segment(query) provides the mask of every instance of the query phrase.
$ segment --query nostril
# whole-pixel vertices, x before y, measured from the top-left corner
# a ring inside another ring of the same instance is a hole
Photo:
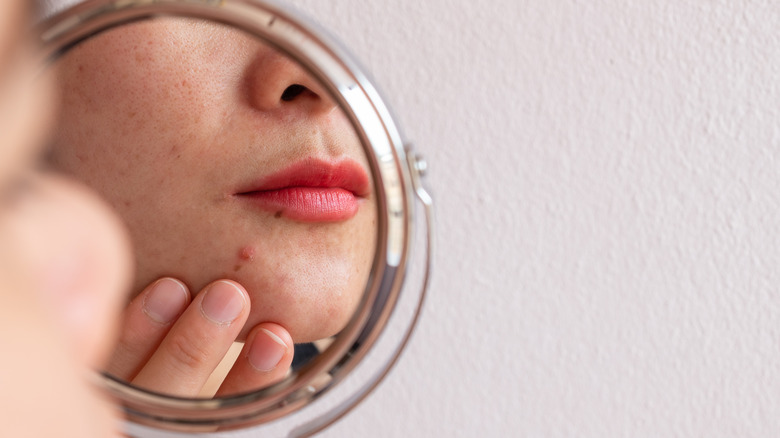
[[[282,93],[281,98],[284,101],[291,101],[294,99],[306,90],[305,86],[297,84],[294,84],[287,87]]]

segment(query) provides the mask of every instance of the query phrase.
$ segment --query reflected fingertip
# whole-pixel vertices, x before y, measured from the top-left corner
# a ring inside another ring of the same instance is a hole
[[[272,340],[283,346],[286,350],[287,349],[287,345],[283,339],[273,332],[265,328],[260,328],[260,330],[266,333],[269,337]]]
[[[152,285],[144,298],[142,309],[147,316],[154,321],[160,324],[169,324],[174,320],[182,313],[189,301],[189,294],[185,285],[181,282],[172,278],[166,277],[158,280]]]
[[[204,316],[211,321],[220,325],[225,325],[230,324],[236,320],[248,306],[249,301],[245,290],[236,283],[228,280],[219,280],[208,286],[204,293],[204,296],[201,302],[201,309]]]
[[[257,370],[263,372],[270,372],[277,368],[286,354],[288,350],[287,344],[277,335],[268,329],[261,328],[256,334],[252,342],[247,358],[251,366]]]

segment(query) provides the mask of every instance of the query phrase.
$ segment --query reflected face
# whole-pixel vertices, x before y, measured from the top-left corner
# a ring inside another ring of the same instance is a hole
[[[167,19],[128,25],[95,37],[69,52],[57,65],[62,91],[62,109],[51,157],[54,166],[84,181],[98,191],[116,208],[130,229],[135,249],[137,272],[134,289],[136,293],[161,276],[179,277],[195,292],[219,278],[235,279],[248,290],[251,300],[251,313],[240,339],[258,322],[275,322],[287,328],[295,342],[306,342],[330,336],[343,328],[359,302],[371,268],[376,238],[376,204],[366,156],[349,120],[317,82],[297,64],[267,46],[235,30],[185,19]]]

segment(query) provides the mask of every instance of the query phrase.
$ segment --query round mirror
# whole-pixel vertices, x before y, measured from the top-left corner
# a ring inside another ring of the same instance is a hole
[[[112,375],[157,392],[186,397],[224,395],[256,389],[285,377],[282,360],[300,367],[346,326],[365,290],[375,251],[377,231],[376,198],[366,155],[349,119],[323,85],[293,60],[241,30],[199,19],[165,17],[124,25],[96,35],[65,53],[54,65],[61,87],[61,114],[49,157],[52,167],[87,183],[109,201],[128,225],[135,248],[136,274],[120,342],[107,371]],[[219,379],[210,373],[231,369]]]
[[[100,0],[85,2],[46,21],[41,28],[47,64],[59,77],[61,110],[47,162],[54,169],[81,180],[102,195],[122,217],[132,235],[137,270],[114,353],[105,372],[104,384],[122,401],[131,420],[149,426],[190,431],[210,431],[264,423],[299,410],[329,391],[363,360],[390,319],[399,297],[410,253],[415,196],[430,205],[419,180],[422,163],[407,150],[380,97],[347,56],[310,25],[275,4],[257,1]],[[396,359],[414,324],[425,288],[420,289],[398,348],[376,362],[377,375],[366,380],[351,401],[344,401],[324,417],[338,418],[373,387]]]

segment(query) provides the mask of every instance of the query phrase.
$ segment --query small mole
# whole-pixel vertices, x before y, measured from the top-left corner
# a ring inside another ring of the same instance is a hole
[[[241,249],[239,253],[239,258],[242,260],[247,261],[251,261],[254,259],[255,251],[254,247],[250,246],[246,246]]]
[[[235,265],[233,269],[235,273],[236,272],[240,270],[242,266],[240,265]]]
[[[274,215],[275,218],[281,218],[282,214],[282,211],[280,210],[281,211],[277,211]]]

